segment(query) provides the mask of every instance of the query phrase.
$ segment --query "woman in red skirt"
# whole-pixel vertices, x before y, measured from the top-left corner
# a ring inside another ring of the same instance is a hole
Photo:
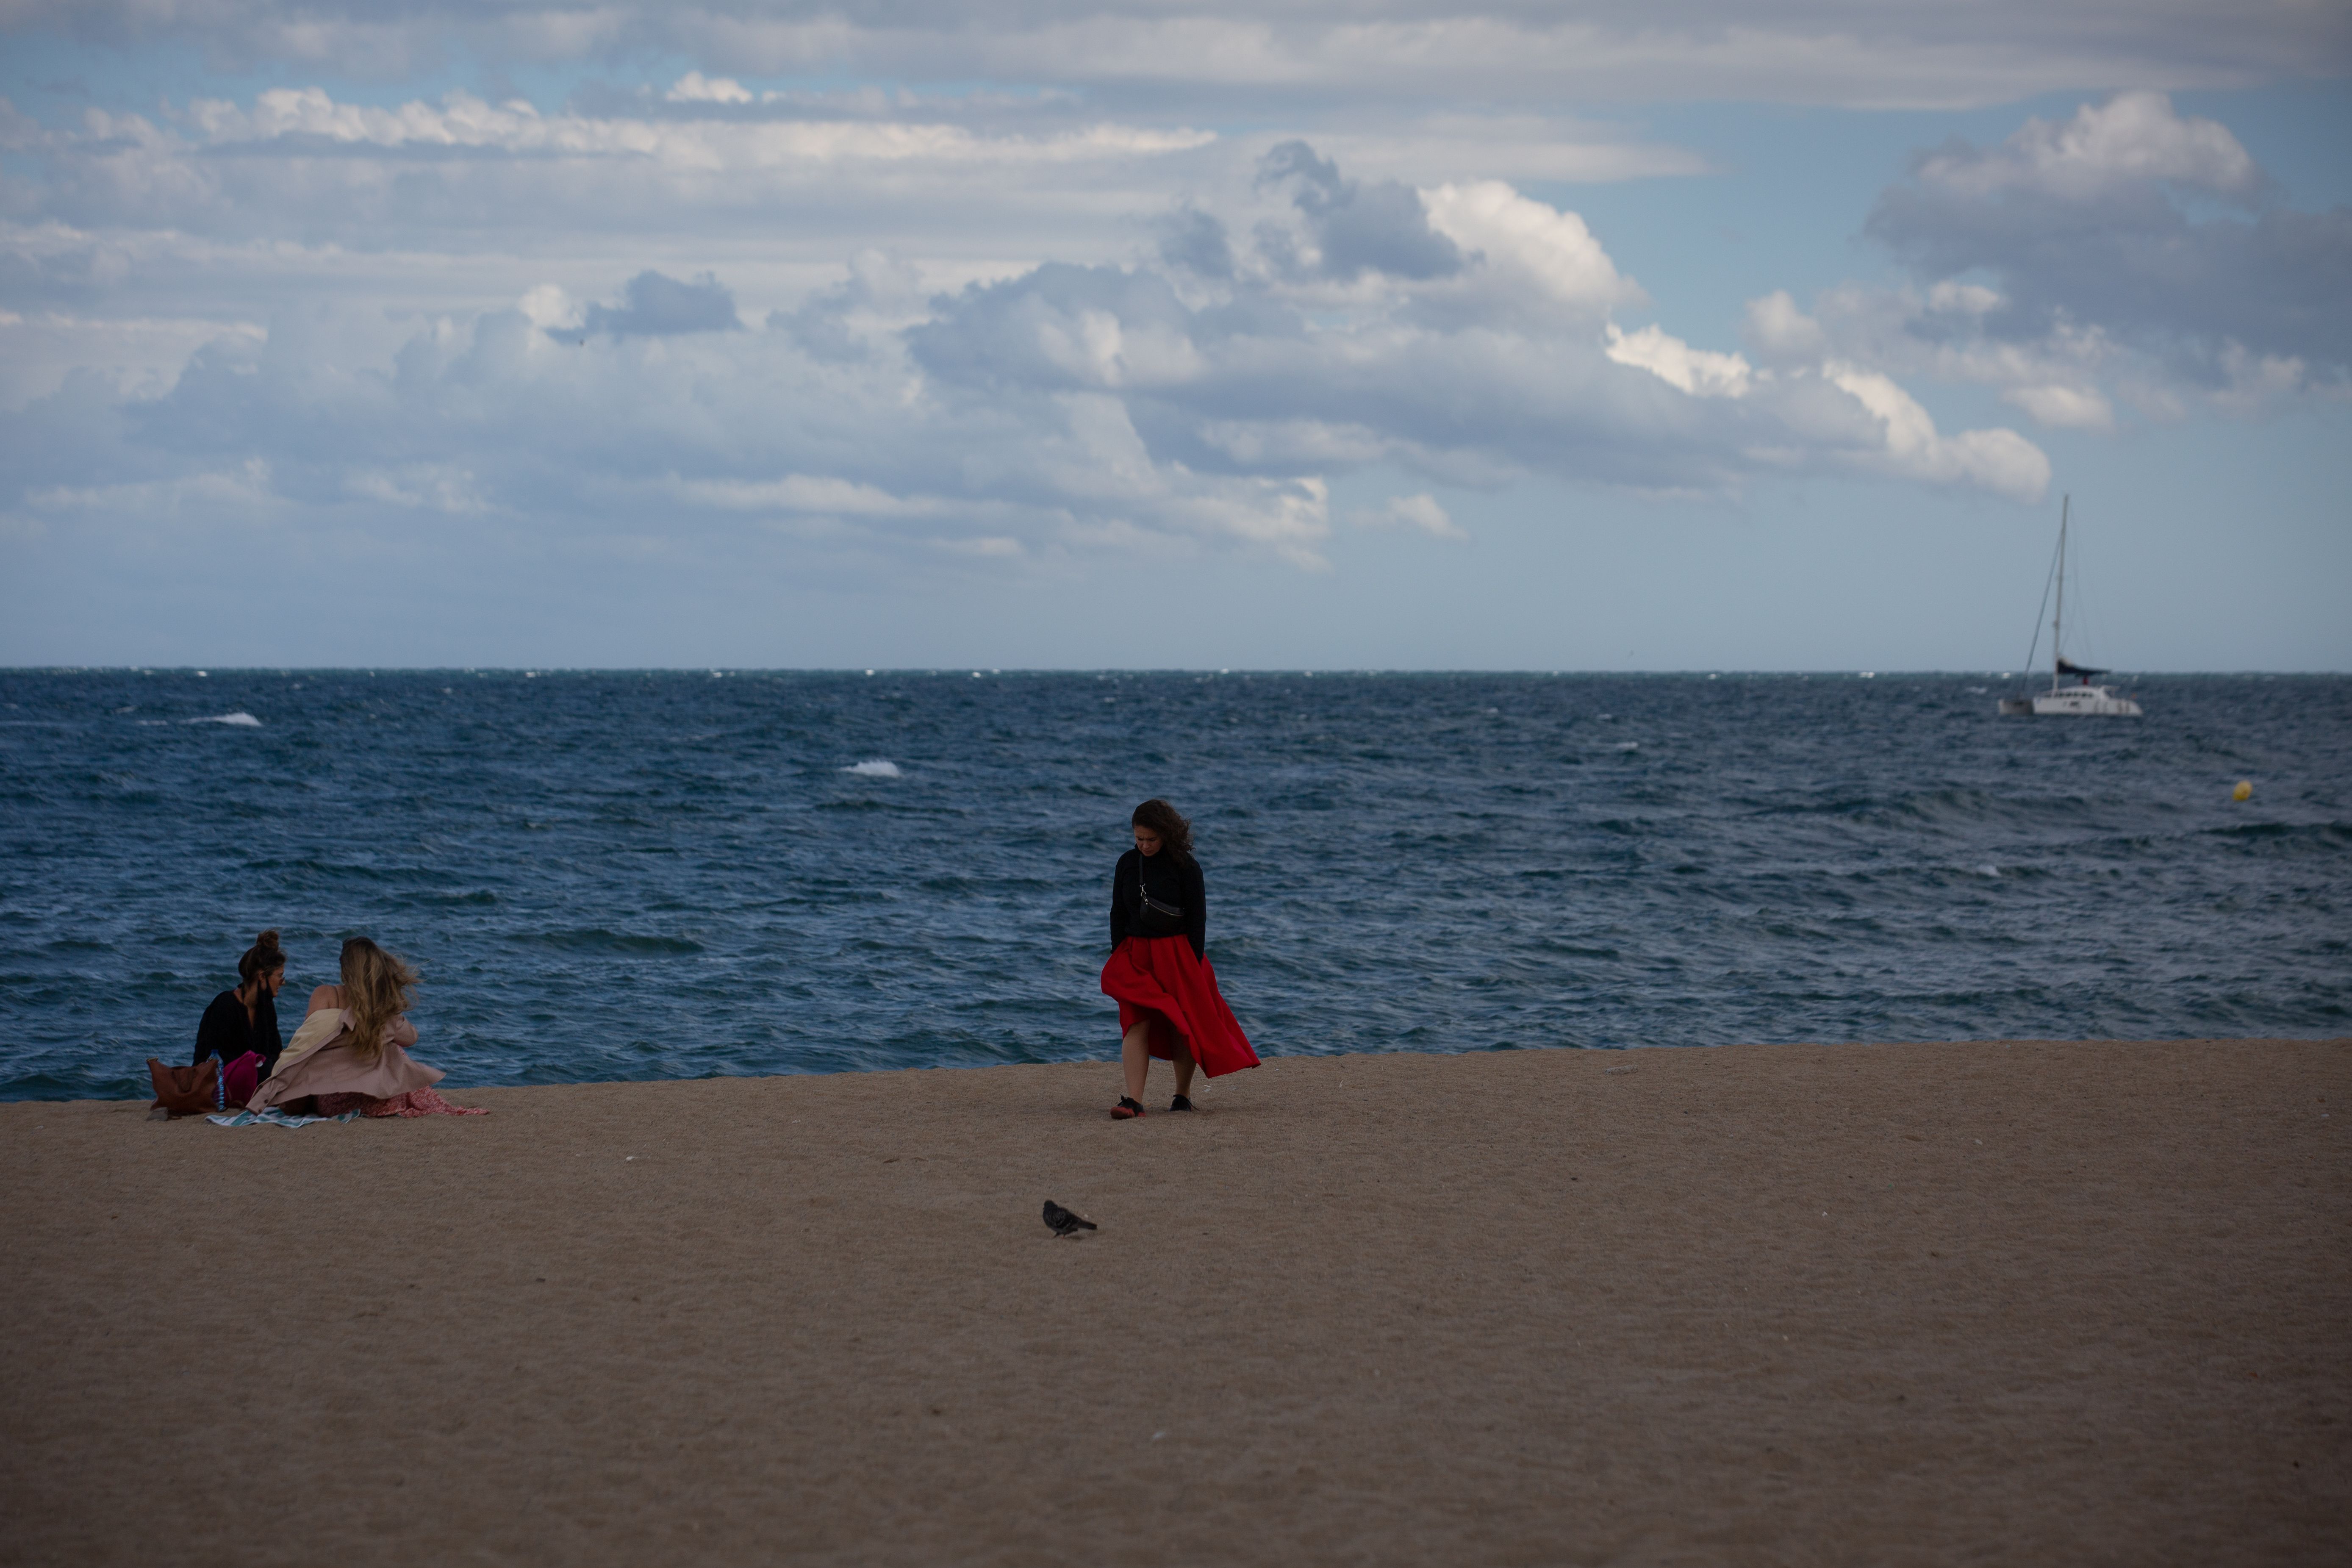
[[[1190,824],[1164,800],[1152,799],[1137,807],[1131,816],[1136,848],[1121,856],[1115,871],[1110,919],[1113,952],[1101,974],[1101,989],[1118,1002],[1125,1093],[1110,1114],[1116,1120],[1140,1118],[1150,1059],[1170,1059],[1176,1078],[1172,1111],[1192,1111],[1189,1091],[1196,1067],[1212,1078],[1257,1065],[1258,1058],[1222,996],[1205,954],[1205,895],[1202,873],[1191,850]]]

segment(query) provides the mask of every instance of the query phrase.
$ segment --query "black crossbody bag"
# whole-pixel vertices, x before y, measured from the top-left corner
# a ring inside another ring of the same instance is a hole
[[[1156,938],[1185,934],[1185,910],[1180,906],[1173,906],[1159,901],[1151,896],[1144,878],[1144,857],[1138,851],[1139,900],[1134,919],[1132,934]]]

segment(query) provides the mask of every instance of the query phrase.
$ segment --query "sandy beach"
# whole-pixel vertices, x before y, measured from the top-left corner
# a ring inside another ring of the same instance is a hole
[[[1195,1116],[1162,1114],[1114,1125],[1109,1065],[449,1091],[494,1115],[281,1129],[149,1122],[144,1101],[0,1104],[8,1256],[0,1355],[0,1561],[11,1563],[2314,1563],[2352,1562],[2352,1040],[1791,1047],[1279,1059],[1210,1086]],[[1051,1196],[1101,1223],[1087,1240],[1053,1240],[1038,1216]]]

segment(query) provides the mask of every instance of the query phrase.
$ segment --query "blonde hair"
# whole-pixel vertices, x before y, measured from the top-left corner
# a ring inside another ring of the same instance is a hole
[[[352,1049],[366,1062],[380,1058],[383,1037],[390,1026],[408,1008],[417,975],[399,958],[363,936],[347,940],[341,952],[341,975],[345,1007],[349,1014]]]

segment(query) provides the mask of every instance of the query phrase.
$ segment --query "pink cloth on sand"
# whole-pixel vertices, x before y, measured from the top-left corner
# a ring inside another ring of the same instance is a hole
[[[432,1088],[420,1088],[384,1099],[358,1093],[320,1093],[316,1098],[318,1115],[335,1116],[355,1111],[366,1118],[420,1117],[429,1115],[488,1115],[488,1108],[466,1108],[449,1103]]]

